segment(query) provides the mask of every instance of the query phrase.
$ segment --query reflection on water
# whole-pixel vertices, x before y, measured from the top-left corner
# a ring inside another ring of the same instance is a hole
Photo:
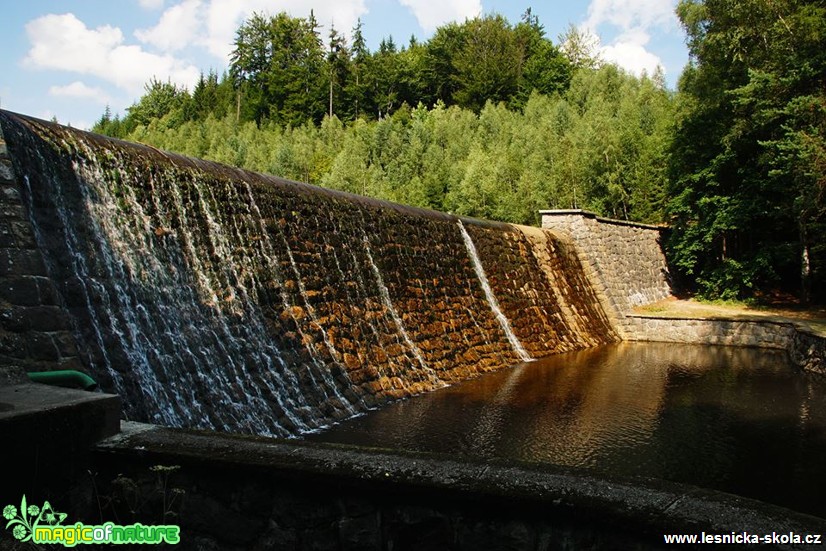
[[[655,477],[728,491],[826,517],[826,379],[798,372],[790,366],[783,352],[738,348],[664,344],[621,344],[554,356],[393,404],[306,438],[312,440],[490,458],[505,458],[587,468],[614,474]]]

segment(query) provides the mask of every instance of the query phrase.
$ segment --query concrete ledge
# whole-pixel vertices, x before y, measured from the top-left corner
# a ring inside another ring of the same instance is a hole
[[[119,430],[120,400],[117,396],[31,383],[0,386],[0,440],[3,444],[3,463],[5,475],[0,493],[0,503],[18,503],[22,495],[36,493],[39,499],[61,500],[61,507],[70,508],[75,500],[71,495],[73,486],[79,481],[85,482],[89,451],[96,442],[116,434]]]
[[[576,215],[586,218],[593,219],[603,223],[647,229],[662,231],[669,228],[665,225],[655,225],[603,217],[591,212],[580,209],[552,209],[550,210],[540,210],[539,213],[541,217],[565,216]]]
[[[157,466],[176,466],[165,484],[185,496],[175,515],[182,528],[182,546],[191,548],[201,546],[224,549],[262,547],[278,542],[282,548],[379,549],[541,549],[559,547],[601,549],[629,548],[664,549],[662,533],[683,533],[826,533],[826,521],[749,499],[683,485],[654,480],[609,478],[578,470],[546,466],[450,458],[435,455],[267,439],[124,423],[123,433],[97,445],[94,461],[101,480],[98,485],[116,507],[119,502],[117,484],[106,488],[102,483],[108,476],[130,480],[128,487],[151,492]]]
[[[811,372],[826,374],[826,336],[814,331],[804,323],[758,318],[747,319],[737,318],[694,318],[654,315],[634,314],[626,316],[623,322],[626,339],[634,341],[687,343],[694,344],[708,344],[780,349],[787,350],[792,361],[801,368]]]

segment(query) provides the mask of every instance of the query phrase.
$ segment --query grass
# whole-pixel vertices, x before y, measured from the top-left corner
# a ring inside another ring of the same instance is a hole
[[[803,323],[817,331],[826,334],[826,308],[821,306],[815,307],[804,307],[793,304],[784,304],[772,305],[762,304],[755,301],[709,300],[694,299],[682,300],[673,298],[634,308],[634,313],[658,317],[728,319],[767,319]]]

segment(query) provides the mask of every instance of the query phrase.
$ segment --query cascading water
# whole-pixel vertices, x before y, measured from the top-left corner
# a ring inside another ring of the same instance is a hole
[[[498,302],[490,286],[483,267],[477,253],[476,248],[471,237],[460,220],[457,223],[460,229],[461,234],[473,264],[473,266],[491,309],[493,311],[507,338],[522,361],[531,361],[532,359],[522,345],[518,338],[513,332],[507,317],[503,314]]]
[[[0,122],[22,190],[23,203],[62,305],[72,321],[75,342],[86,366],[106,390],[121,394],[127,417],[170,425],[285,436],[307,432],[396,398],[423,392],[531,358],[613,340],[613,334],[592,295],[550,290],[548,286],[571,280],[571,289],[588,287],[577,262],[546,243],[536,246],[510,225],[458,220],[455,216],[376,201],[174,155],[2,112]],[[553,262],[553,268],[539,268],[539,262]]]

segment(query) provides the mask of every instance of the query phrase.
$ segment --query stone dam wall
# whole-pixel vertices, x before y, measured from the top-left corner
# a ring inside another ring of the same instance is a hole
[[[0,353],[3,363],[13,363],[28,371],[37,371],[59,369],[77,369],[83,367],[71,333],[68,316],[59,303],[59,297],[54,282],[50,279],[23,202],[23,190],[19,180],[15,175],[3,136],[0,131]]]
[[[2,111],[0,125],[7,149],[2,165],[3,207],[0,340],[0,361],[33,369],[80,368],[93,374],[104,390],[123,396],[125,418],[168,425],[282,436],[308,431],[396,399],[426,391],[529,359],[618,340],[571,243],[546,231],[467,219],[348,195],[113,140]]]

